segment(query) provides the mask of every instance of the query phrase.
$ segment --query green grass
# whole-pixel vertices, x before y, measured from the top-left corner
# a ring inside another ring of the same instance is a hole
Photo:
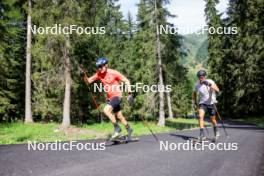
[[[249,117],[241,119],[235,119],[235,121],[244,122],[252,124],[254,124],[259,127],[263,127],[264,129],[264,116],[260,117]]]
[[[142,123],[141,121],[139,122],[129,122],[130,125],[133,129],[133,135],[138,136],[142,135],[151,134],[149,130],[148,131],[148,127],[155,133],[160,133],[173,131],[177,130],[188,129],[198,127],[198,123],[196,119],[189,119],[177,118],[179,119],[167,120],[166,121],[166,126],[164,127],[160,127],[156,125],[156,122],[147,122],[147,124]],[[112,124],[110,123],[100,123],[102,124],[83,125],[82,128],[84,128],[108,134],[112,133],[113,129]],[[125,133],[125,131],[126,131],[124,127],[120,125],[122,129],[122,133],[126,134]]]
[[[99,138],[106,138],[107,135],[112,133],[113,129],[112,124],[106,122],[99,124],[83,125],[80,127],[75,126],[71,126],[71,131],[67,133],[63,132],[65,131],[54,132],[54,130],[59,128],[60,124],[53,123],[49,123],[43,124],[41,123],[25,124],[21,122],[15,122],[17,123],[5,124],[0,124],[0,144],[8,144],[27,143],[27,141],[46,142],[56,141],[79,140]],[[166,127],[158,127],[155,122],[148,122],[147,124],[151,130],[155,133],[171,132],[172,131],[191,128],[197,127],[197,119],[174,119],[172,120],[166,120]],[[149,130],[144,125],[142,122],[129,122],[134,131],[133,135],[138,136],[143,135],[150,134]],[[122,132],[124,135],[126,131],[124,127],[120,125],[122,129]]]
[[[84,124],[83,128],[91,129],[98,132],[102,132],[106,134],[111,134],[113,131],[113,127],[111,123],[101,123],[103,124],[85,125]],[[133,129],[134,130],[133,135],[137,136],[146,134],[150,134],[149,130],[144,126],[142,122],[129,122],[130,125]],[[154,133],[168,132],[169,131],[175,130],[175,128],[167,127],[159,127],[153,122],[148,122],[147,124],[151,129]],[[122,132],[124,135],[126,131],[123,125],[121,126],[120,124],[121,130],[122,128]]]
[[[191,119],[177,118],[179,119],[166,120],[168,121],[172,121],[176,123],[180,123],[191,124],[198,124],[197,119]]]
[[[14,123],[10,124],[0,124],[0,144],[8,144],[21,143],[25,143],[28,141],[34,141],[41,142],[39,141],[45,142],[59,140],[63,141],[67,140],[78,139],[83,139],[92,138],[92,136],[83,135],[75,136],[69,136],[65,134],[63,133],[65,132],[56,132],[55,134],[54,130],[59,127],[59,124],[53,123],[46,124],[36,123],[31,124],[17,123]]]

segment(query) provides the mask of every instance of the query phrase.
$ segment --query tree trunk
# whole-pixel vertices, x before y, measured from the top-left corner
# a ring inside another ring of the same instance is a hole
[[[167,93],[166,91],[167,99],[167,103],[168,107],[169,117],[167,118],[172,119],[173,119],[172,107],[171,102],[171,98],[169,90]]]
[[[71,66],[70,62],[69,53],[69,49],[70,45],[69,36],[67,36],[64,48],[63,49],[63,55],[65,67],[65,91],[63,107],[63,115],[62,128],[64,129],[69,127],[70,125],[70,113],[71,91],[71,79],[70,66]]]
[[[157,4],[155,0],[155,9],[156,31],[156,55],[158,58],[158,67],[159,81],[158,85],[159,87],[163,87],[164,86],[163,79],[162,66],[161,49],[161,44],[160,39],[159,28],[157,20],[158,20],[157,13]],[[159,92],[159,115],[158,126],[165,126],[165,120],[164,103],[164,93],[161,89]]]
[[[26,75],[25,100],[25,123],[31,123],[33,122],[31,106],[31,29],[30,31],[31,25],[31,0],[28,0],[28,8],[27,25],[27,38],[26,55]]]
[[[164,126],[165,124],[165,120],[164,103],[164,93],[161,89],[159,92],[159,117],[158,126]],[[159,33],[157,36],[157,50],[158,62],[158,66],[159,82],[158,86],[160,87],[164,86],[163,79],[162,69],[162,65],[160,46]]]

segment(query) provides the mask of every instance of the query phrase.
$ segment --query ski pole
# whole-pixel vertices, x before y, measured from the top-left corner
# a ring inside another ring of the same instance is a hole
[[[146,128],[148,128],[148,129],[157,142],[159,142],[159,140],[152,130],[151,129],[147,123],[144,119],[144,118],[140,116],[143,123]]]
[[[84,81],[87,86],[89,92],[90,92],[93,102],[96,107],[96,108],[98,111],[100,117],[100,121],[102,122],[101,113],[99,109],[100,105],[97,103],[96,99],[91,90],[90,86]],[[78,66],[78,70],[79,68],[80,72],[84,73],[84,75],[87,79],[89,77],[87,75],[83,68],[79,65]]]
[[[216,112],[218,117],[220,120],[222,124],[222,126],[224,130],[226,136],[228,137],[229,136],[225,127],[223,119],[220,115],[217,108],[215,104],[214,103],[214,108]]]
[[[86,82],[86,84],[87,86],[92,98],[93,102],[96,107],[97,110],[99,114],[100,122],[102,122],[102,117],[101,113],[99,109],[100,106],[97,102],[95,97],[92,92],[90,86],[89,88],[89,84],[88,86]]]
[[[141,121],[142,119],[143,124],[150,132],[157,142],[159,142],[159,140],[152,130],[151,129],[146,121],[143,116],[140,116]],[[132,110],[133,108],[133,101],[132,102],[128,104],[131,106],[132,106]],[[133,97],[131,98],[133,99]]]

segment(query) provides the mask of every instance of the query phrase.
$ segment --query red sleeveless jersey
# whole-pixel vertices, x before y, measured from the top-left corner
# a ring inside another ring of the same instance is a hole
[[[98,80],[103,84],[105,92],[107,93],[107,98],[111,100],[114,96],[121,97],[122,95],[122,93],[119,86],[120,86],[119,84],[121,80],[122,76],[118,71],[110,69],[106,69],[108,70],[104,73],[97,72],[92,76],[92,80],[94,81]]]

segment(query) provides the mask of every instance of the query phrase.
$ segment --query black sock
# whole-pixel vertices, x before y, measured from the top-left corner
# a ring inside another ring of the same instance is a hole
[[[114,128],[116,129],[120,128],[119,127],[118,123],[113,123]]]
[[[200,128],[200,137],[204,137],[204,128]]]
[[[216,136],[217,130],[218,132],[218,127],[216,126],[212,127],[214,128],[214,133]]]

